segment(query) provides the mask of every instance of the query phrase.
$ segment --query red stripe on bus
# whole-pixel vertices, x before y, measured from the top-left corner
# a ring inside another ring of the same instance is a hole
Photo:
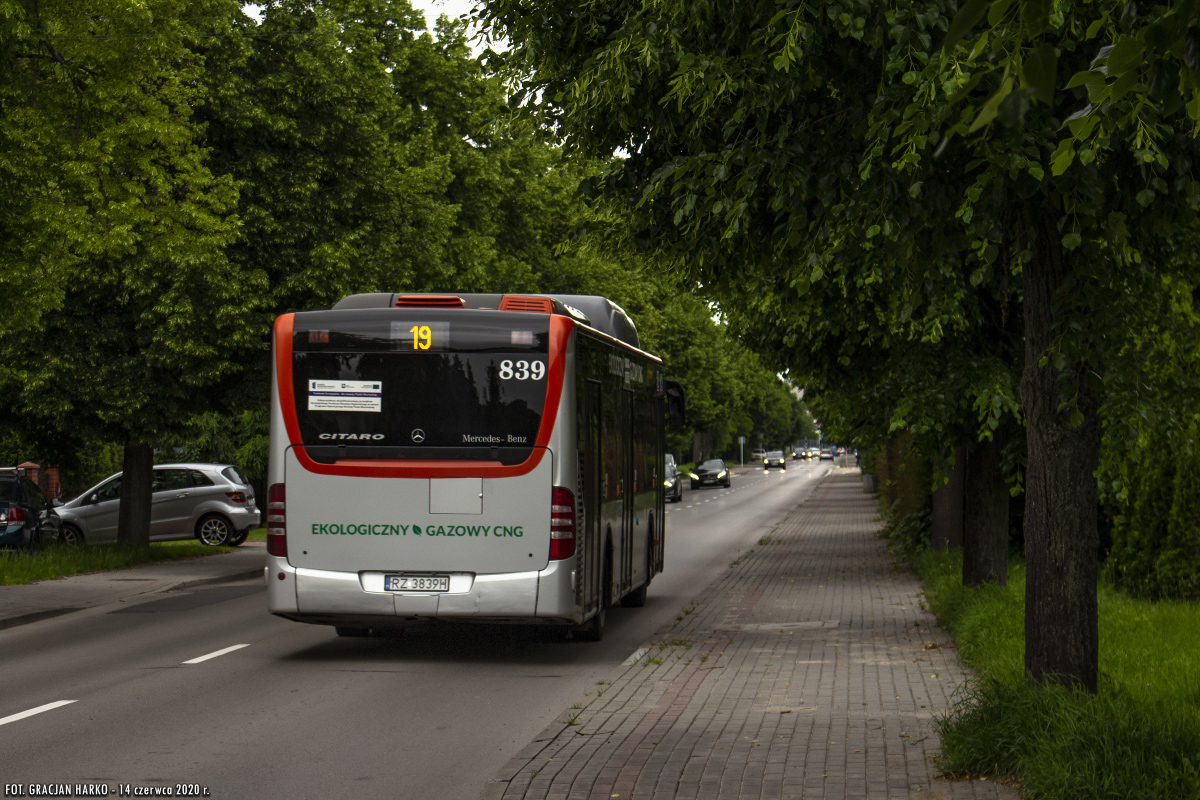
[[[311,473],[360,477],[412,478],[449,477],[476,477],[491,478],[514,477],[528,474],[538,466],[546,451],[554,426],[562,394],[565,372],[567,345],[574,323],[567,317],[556,315],[550,316],[547,390],[541,422],[531,455],[524,463],[513,465],[504,465],[488,462],[453,460],[375,460],[347,459],[328,464],[315,462],[307,454],[302,443],[296,412],[292,370],[292,347],[294,315],[289,313],[277,318],[274,331],[277,390],[288,439],[301,466]]]

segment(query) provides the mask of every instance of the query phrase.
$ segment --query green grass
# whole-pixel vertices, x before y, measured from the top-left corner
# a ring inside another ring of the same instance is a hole
[[[259,527],[251,530],[246,541],[265,542],[266,540],[266,527]]]
[[[38,553],[16,552],[0,552],[0,585],[15,585],[91,572],[119,569],[148,563],[192,558],[230,551],[234,548],[204,546],[193,540],[152,543],[147,549],[113,544],[70,546],[48,543]]]
[[[1016,777],[1026,798],[1175,798],[1200,800],[1200,604],[1135,601],[1108,586],[1099,592],[1100,688],[1095,696],[1059,687],[1036,687],[1026,682],[1023,673],[1023,624],[1024,564],[1016,559],[1009,565],[1009,586],[968,589],[961,585],[961,553],[924,551],[912,557],[933,610],[954,636],[961,658],[978,673],[949,715],[939,722],[943,743],[943,769],[950,775],[996,775]]]

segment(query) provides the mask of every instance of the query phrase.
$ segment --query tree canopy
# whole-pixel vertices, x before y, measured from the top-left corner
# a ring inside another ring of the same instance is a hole
[[[1140,366],[1127,350],[1164,303],[1188,298],[1198,282],[1194,252],[1200,185],[1191,174],[1200,105],[1194,1],[1158,4],[1032,0],[907,1],[882,5],[856,0],[818,4],[784,1],[629,4],[564,1],[540,4],[532,14],[516,0],[488,0],[479,16],[513,48],[489,58],[512,79],[526,118],[560,131],[567,149],[586,155],[627,154],[590,185],[593,196],[635,210],[634,240],[688,274],[723,304],[736,328],[796,373],[850,390],[863,361],[907,370],[912,360],[892,357],[917,343],[943,348],[946,340],[976,339],[967,361],[991,361],[972,405],[1006,408],[1015,387],[1028,441],[1026,542],[1029,567],[1026,666],[1033,677],[1096,683],[1096,471],[1101,443],[1100,407],[1118,387],[1136,383]],[[1015,352],[996,352],[988,327],[1015,321]],[[909,382],[924,397],[940,378],[934,370]],[[1179,332],[1194,330],[1194,310]]]
[[[573,239],[575,229],[625,224],[601,219],[578,201],[579,182],[604,170],[604,160],[572,160],[543,133],[499,124],[507,108],[504,86],[471,55],[461,23],[439,20],[431,29],[406,0],[283,0],[264,4],[257,19],[224,0],[137,7],[6,0],[0,19],[0,227],[0,280],[17,312],[0,321],[0,395],[8,412],[0,422],[0,454],[67,466],[76,492],[112,470],[111,452],[138,453],[147,488],[151,460],[162,457],[230,460],[260,482],[265,476],[270,322],[280,312],[325,307],[358,291],[472,291],[592,293],[606,295],[630,309],[650,350],[661,353],[692,399],[695,426],[724,448],[731,436],[763,429],[784,439],[808,417],[774,370],[730,339],[707,305],[664,276],[661,266],[625,248]],[[690,448],[691,430],[677,437],[676,450]]]

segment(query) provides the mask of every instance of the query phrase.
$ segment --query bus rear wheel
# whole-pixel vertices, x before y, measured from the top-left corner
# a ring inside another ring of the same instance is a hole
[[[640,608],[645,606],[648,589],[651,579],[651,549],[653,542],[653,527],[651,527],[647,539],[647,546],[644,567],[645,580],[641,587],[628,594],[621,599],[621,607],[632,608]]]
[[[607,608],[611,601],[611,570],[612,558],[610,545],[606,550],[601,584],[602,588],[598,610],[590,620],[573,631],[573,639],[580,641],[597,642],[602,640],[605,628]]]

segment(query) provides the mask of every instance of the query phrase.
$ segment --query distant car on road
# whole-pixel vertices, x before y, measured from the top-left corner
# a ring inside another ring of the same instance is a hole
[[[767,452],[763,458],[764,469],[770,469],[776,467],[786,470],[787,461],[783,451],[778,450]]]
[[[728,488],[731,486],[731,476],[729,468],[722,459],[711,459],[699,465],[691,475],[691,488],[694,490],[706,485],[722,485]]]
[[[820,448],[819,455],[819,460],[835,460],[835,449],[831,447]]]
[[[761,448],[755,448],[752,452],[752,461],[760,461],[766,454],[766,450]]]
[[[253,489],[234,466],[226,464],[186,463],[160,465],[153,467],[153,486],[150,541],[196,538],[203,544],[236,546],[245,541],[250,529],[258,525],[260,520]],[[116,540],[118,511],[122,488],[122,473],[116,473],[58,509],[67,538],[91,543]]]
[[[59,538],[62,530],[61,522],[53,505],[27,476],[22,468],[0,468],[0,549],[23,549],[36,552],[44,541]]]

